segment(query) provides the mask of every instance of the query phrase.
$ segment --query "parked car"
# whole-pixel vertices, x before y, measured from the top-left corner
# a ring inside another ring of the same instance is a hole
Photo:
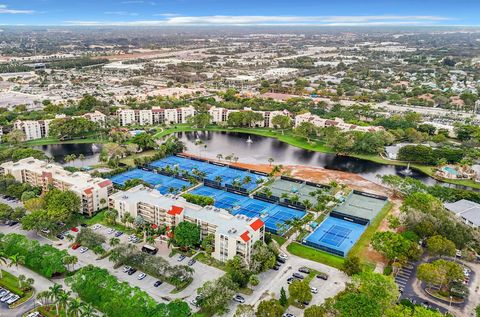
[[[123,271],[125,273],[126,273],[132,268],[129,266],[124,266]]]
[[[97,230],[101,228],[102,226],[100,224],[96,224],[92,226],[92,228],[93,230]]]
[[[318,293],[318,289],[314,287],[312,287],[310,288],[311,292],[311,293],[316,294]]]
[[[305,306],[307,306],[311,303],[309,301],[305,301],[301,303]]]
[[[284,317],[294,317],[296,316],[290,313],[285,313],[281,316]]]
[[[278,258],[283,258],[281,259],[287,260],[288,258],[288,256],[286,254],[282,253],[281,252],[278,256]]]
[[[124,234],[122,233],[124,232],[119,231],[118,230],[115,234],[115,237],[119,237]]]
[[[111,228],[107,230],[107,234],[113,234],[115,231],[116,230]]]
[[[297,280],[293,277],[289,277],[287,280],[288,285],[289,284],[293,283],[293,281]]]
[[[304,278],[305,277],[301,274],[296,272],[292,274],[293,277],[299,279],[303,280]]]
[[[245,301],[244,297],[241,297],[243,296],[237,294],[237,296],[236,294],[233,298],[233,300],[240,303],[244,303]]]
[[[61,240],[65,239],[63,238],[65,237],[61,234],[57,234],[56,237]]]
[[[302,273],[309,274],[310,272],[310,270],[309,269],[305,267],[300,267],[298,271]]]
[[[158,287],[163,284],[163,282],[159,280],[154,283],[154,287]]]
[[[16,221],[11,221],[9,224],[10,227],[12,227],[18,224],[20,222]]]
[[[146,274],[144,273],[140,273],[138,276],[138,280],[143,280],[146,276]]]
[[[21,296],[19,296],[15,294],[15,295],[6,301],[6,303],[10,305],[17,301],[20,297]]]
[[[50,232],[50,230],[46,228],[44,228],[40,231],[45,234],[49,234]]]
[[[37,311],[29,313],[26,317],[39,317],[40,315],[41,314]]]
[[[14,294],[9,292],[9,293],[3,296],[0,300],[0,302],[5,302],[11,298],[12,297],[16,295]]]
[[[192,260],[189,260],[187,264],[189,265],[187,266],[191,266],[196,263],[196,260],[194,259],[190,259]]]
[[[88,251],[90,249],[87,247],[81,247],[79,250],[80,253],[84,253]]]
[[[183,261],[186,257],[185,255],[181,255],[179,256],[177,261],[179,262]]]
[[[199,302],[201,299],[202,298],[198,295],[190,302],[193,306],[197,307],[199,306]]]
[[[325,273],[320,273],[316,275],[317,278],[325,280],[328,280],[328,275]]]
[[[80,226],[84,228],[88,227],[89,226],[85,223],[81,223]]]
[[[74,250],[78,249],[81,245],[79,243],[75,243],[72,245],[72,249]]]
[[[74,227],[70,229],[72,230],[70,231],[74,232],[78,232],[80,230],[76,227]]]
[[[128,271],[128,275],[133,275],[137,270],[138,269],[132,268]]]
[[[272,269],[278,271],[280,267],[281,266],[277,264],[275,265],[274,265]]]
[[[287,261],[286,260],[282,258],[278,257],[277,258],[277,262],[279,262],[283,264]]]

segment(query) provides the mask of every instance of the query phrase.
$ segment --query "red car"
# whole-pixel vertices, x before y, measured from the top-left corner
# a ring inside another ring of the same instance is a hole
[[[78,249],[81,245],[77,243],[75,243],[72,245],[72,249],[74,250]]]
[[[70,230],[73,232],[77,232],[80,230],[76,227],[74,227]]]

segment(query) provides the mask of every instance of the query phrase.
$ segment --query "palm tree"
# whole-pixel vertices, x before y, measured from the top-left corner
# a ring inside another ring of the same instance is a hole
[[[65,312],[66,317],[67,316],[69,315],[68,313],[69,303],[71,298],[70,297],[71,292],[62,291],[59,295],[58,299],[57,300],[59,306],[64,308]],[[58,315],[58,312],[57,313]]]
[[[38,301],[40,301],[42,303],[43,307],[49,299],[50,298],[50,294],[49,291],[45,291],[37,293],[36,297]]]
[[[270,157],[271,158],[268,158],[269,165],[271,166],[274,161],[274,158]]]
[[[85,154],[79,154],[78,158],[81,162],[81,166],[83,167],[83,161],[87,158],[83,155]]]
[[[95,310],[91,304],[89,303],[84,303],[82,304],[81,313],[80,317],[96,317],[97,315],[95,312]]]
[[[0,265],[6,265],[7,263],[7,258],[8,258],[6,254],[2,251],[0,251]],[[3,277],[3,274],[1,268],[0,269],[0,279],[4,278]]]
[[[28,286],[28,289],[31,289],[35,281],[33,278],[27,278],[25,282]]]
[[[111,247],[115,247],[116,246],[120,243],[120,239],[115,237],[112,237],[109,242],[109,244]]]
[[[245,185],[249,184],[252,180],[251,176],[248,176],[248,175],[244,177],[243,180],[243,184]]]
[[[26,276],[22,274],[21,273],[18,277],[18,284],[20,289],[22,289],[22,283],[25,282],[26,278]]]
[[[56,314],[59,315],[59,302],[58,300],[61,293],[62,295],[63,291],[62,286],[59,284],[56,283],[50,287],[49,290],[49,294],[48,298],[52,300],[55,304],[56,308]]]
[[[70,300],[67,306],[71,316],[78,317],[81,312],[82,307],[82,303],[80,299],[79,298],[75,298]],[[66,315],[68,316],[67,313]]]
[[[223,179],[222,178],[221,176],[216,176],[214,179],[215,182],[220,183],[221,183]]]
[[[23,265],[25,262],[25,257],[20,255],[17,253],[18,254],[11,255],[9,258],[10,262],[8,266],[10,267],[15,266],[18,270],[18,265]]]
[[[223,155],[221,154],[217,154],[216,157],[220,162],[223,158]]]

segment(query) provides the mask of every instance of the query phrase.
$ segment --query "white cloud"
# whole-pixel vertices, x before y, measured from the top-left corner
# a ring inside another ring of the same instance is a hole
[[[180,15],[181,14],[173,13],[158,13],[153,15],[155,16],[170,17],[175,17]]]
[[[122,11],[108,11],[103,13],[110,15],[129,16],[138,16],[139,14],[134,12]]]
[[[10,9],[4,4],[0,4],[0,14],[31,14],[35,12],[32,10],[20,10]]]
[[[158,20],[120,21],[115,22],[109,21],[66,21],[67,24],[82,25],[89,25],[138,26],[189,26],[187,25],[200,26],[229,25],[247,26],[252,25],[294,25],[340,26],[397,25],[429,25],[436,24],[441,21],[450,20],[450,18],[435,16],[406,16],[390,15],[368,16],[224,16],[220,15],[212,16],[179,16],[175,14],[166,13],[155,15],[164,17],[164,19]]]

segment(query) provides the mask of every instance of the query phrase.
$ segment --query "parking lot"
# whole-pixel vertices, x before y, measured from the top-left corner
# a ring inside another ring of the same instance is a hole
[[[215,279],[223,275],[223,271],[199,262],[193,263],[192,268],[194,269],[193,280],[189,286],[180,292],[174,294],[170,294],[174,287],[166,282],[156,288],[154,285],[157,279],[148,275],[143,279],[139,281],[138,277],[142,272],[138,271],[131,275],[127,273],[123,272],[123,266],[116,269],[113,268],[113,263],[106,258],[101,260],[97,260],[98,256],[89,250],[84,253],[80,253],[80,248],[73,250],[69,248],[68,253],[78,256],[80,266],[91,264],[106,268],[115,276],[120,280],[128,282],[133,286],[137,286],[146,292],[158,301],[163,302],[177,298],[184,298],[189,302],[196,297],[196,289],[203,285],[206,281]],[[157,255],[167,260],[172,265],[186,265],[190,258],[186,258],[180,262],[178,260],[179,255],[169,257],[170,251],[166,243],[159,242],[154,245],[159,249]],[[107,240],[115,236],[115,232],[104,226],[102,226],[95,231],[106,236]],[[127,233],[118,237],[121,243],[129,243]],[[135,244],[139,249],[143,246],[142,242]],[[108,249],[107,245],[103,246]]]
[[[317,262],[311,261],[294,256],[289,255],[287,260],[281,266],[278,271],[272,270],[259,274],[260,285],[253,288],[254,291],[252,295],[242,295],[245,299],[245,304],[256,305],[261,301],[280,297],[280,291],[283,286],[288,296],[288,286],[287,279],[290,277],[302,267],[305,267],[328,274],[328,280],[314,278],[309,285],[318,289],[318,293],[314,294],[311,302],[308,306],[322,304],[326,299],[333,296],[345,288],[345,283],[349,281],[349,277],[342,272],[336,269]],[[303,311],[292,306],[286,311],[297,317],[303,316]],[[232,301],[230,305],[230,311],[227,316],[233,316],[239,303]],[[305,276],[307,274],[299,273]]]

